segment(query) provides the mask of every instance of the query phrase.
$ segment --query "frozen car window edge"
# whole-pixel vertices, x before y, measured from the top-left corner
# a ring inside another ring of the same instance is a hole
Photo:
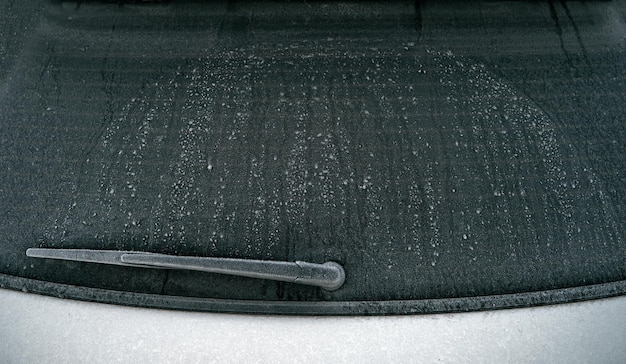
[[[88,288],[35,280],[0,274],[0,288],[17,290],[61,298],[140,307],[222,313],[269,314],[284,315],[322,315],[333,316],[429,314],[440,313],[469,312],[529,307],[576,302],[626,295],[626,280],[600,284],[534,292],[525,292],[503,295],[452,298],[444,299],[368,301],[313,302],[242,300],[229,300],[148,294]]]
[[[169,297],[187,293],[226,298],[250,291],[278,307],[303,299],[330,309],[328,302],[407,302],[407,297],[497,297],[486,293],[542,292],[557,288],[614,281],[624,277],[623,104],[623,43],[610,43],[620,36],[613,18],[624,10],[617,4],[490,3],[481,22],[475,22],[476,8],[459,3],[450,6],[420,1],[420,40],[414,34],[413,24],[412,3],[386,5],[345,3],[302,9],[273,9],[245,2],[227,8],[227,16],[190,16],[177,1],[169,7],[143,8],[139,23],[130,16],[137,8],[109,7],[95,3],[78,10],[55,3],[48,7],[42,30],[23,65],[4,89],[9,90],[2,118],[3,194],[7,215],[3,228],[6,254],[2,272],[88,287],[156,293]],[[321,261],[337,258],[353,272],[344,291],[331,296],[308,289],[210,277],[215,291],[202,291],[207,275],[86,268],[73,264],[57,265],[16,258],[29,246],[76,248],[133,248],[177,254]],[[195,41],[218,19],[220,33],[210,55],[192,44],[183,63],[173,41],[151,42],[145,31],[180,40],[168,30],[186,30]],[[495,33],[513,7],[521,11],[527,38],[514,31],[499,38]],[[465,32],[485,31],[468,48]],[[177,20],[160,29],[153,24],[173,15]],[[305,14],[306,26],[288,20],[295,14]],[[509,37],[517,37],[529,47],[511,47]],[[219,150],[213,156],[198,146],[212,144]],[[284,146],[283,155],[273,143],[278,138]],[[347,79],[324,73],[334,69]],[[227,140],[243,140],[247,148]],[[86,58],[102,61],[94,67]],[[137,46],[137,34],[146,45]]]

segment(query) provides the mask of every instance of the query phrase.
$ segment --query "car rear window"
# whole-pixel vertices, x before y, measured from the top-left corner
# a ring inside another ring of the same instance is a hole
[[[434,2],[426,1],[356,2],[335,1],[305,2],[254,1],[84,2],[31,1],[3,3],[0,19],[0,284],[5,287],[77,299],[143,306],[215,311],[314,314],[373,314],[458,311],[523,306],[611,296],[626,293],[626,105],[625,9],[621,2]],[[150,269],[26,257],[27,248],[85,249],[139,251],[172,255],[341,264],[347,273],[344,285],[336,291],[291,283],[183,270]]]

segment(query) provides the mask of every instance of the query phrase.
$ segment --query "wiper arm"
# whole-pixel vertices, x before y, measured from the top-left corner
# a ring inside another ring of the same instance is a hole
[[[321,264],[298,261],[294,262],[207,257],[175,256],[155,253],[131,251],[71,249],[28,248],[25,254],[30,257],[45,258],[126,266],[149,268],[189,270],[223,274],[288,282],[307,285],[317,286],[330,291],[339,289],[345,281],[345,273],[341,265],[331,261]]]

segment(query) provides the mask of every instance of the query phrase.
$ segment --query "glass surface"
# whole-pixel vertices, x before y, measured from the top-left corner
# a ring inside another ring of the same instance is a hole
[[[618,282],[626,279],[626,105],[625,5],[621,2],[401,2],[225,2],[185,1],[113,4],[105,2],[2,1],[0,7],[0,265],[1,274],[80,287],[184,297],[279,301],[340,302],[440,299],[513,294]],[[29,247],[133,250],[178,255],[287,261],[340,262],[346,271],[346,282],[337,292],[273,281],[198,272],[161,270],[26,258]],[[90,299],[115,302],[110,296],[93,292]],[[620,288],[602,295],[624,293]],[[46,293],[45,284],[34,290]]]

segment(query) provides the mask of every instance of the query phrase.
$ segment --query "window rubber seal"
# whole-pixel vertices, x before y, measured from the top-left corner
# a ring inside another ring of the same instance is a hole
[[[406,315],[471,312],[541,306],[585,301],[618,296],[626,294],[626,280],[566,288],[539,291],[468,297],[409,300],[369,301],[317,301],[313,302],[289,301],[236,300],[164,295],[121,291],[84,287],[0,274],[0,288],[9,289],[55,297],[83,301],[137,307],[202,312],[310,316],[359,316]]]

